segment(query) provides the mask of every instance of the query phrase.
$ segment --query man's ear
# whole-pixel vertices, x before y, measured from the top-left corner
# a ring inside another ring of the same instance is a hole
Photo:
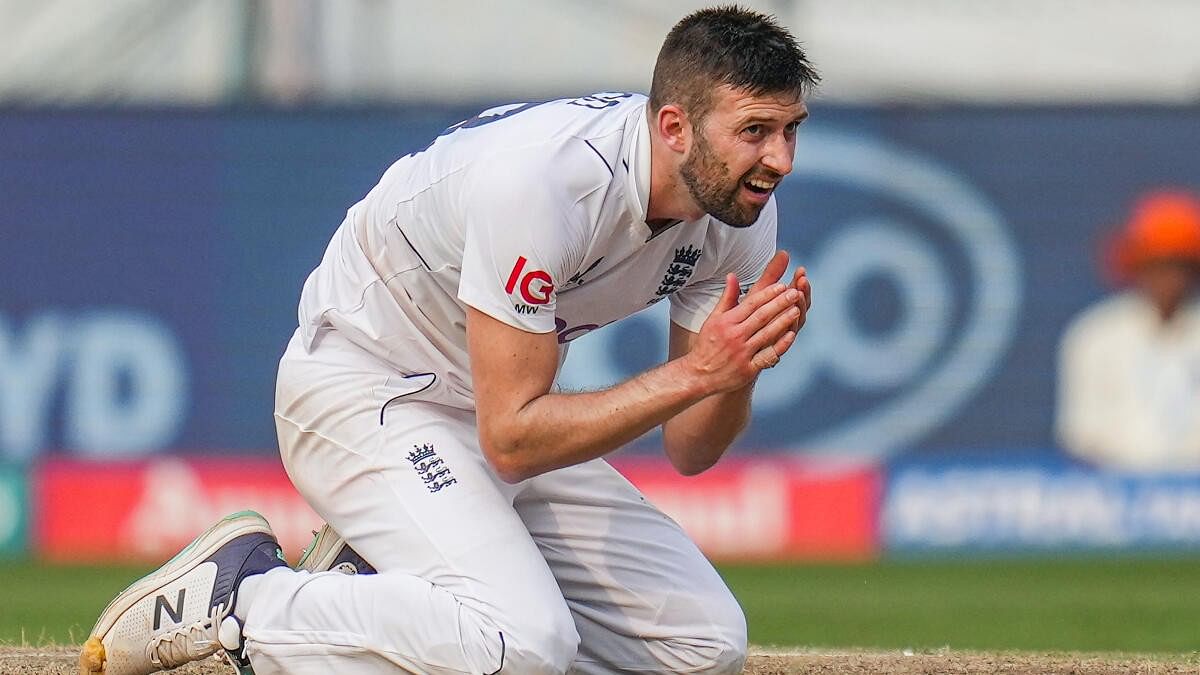
[[[690,120],[687,115],[679,106],[672,104],[662,106],[657,113],[657,131],[664,144],[673,151],[685,155],[691,145],[693,129]]]

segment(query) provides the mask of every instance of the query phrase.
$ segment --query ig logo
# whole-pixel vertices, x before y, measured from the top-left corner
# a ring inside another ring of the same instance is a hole
[[[755,418],[747,443],[756,447],[872,459],[909,446],[946,423],[990,378],[1013,337],[1022,287],[1018,253],[998,212],[984,196],[958,176],[917,154],[864,136],[814,129],[801,136],[793,172],[779,189],[780,242],[796,263],[807,266],[814,289],[814,305],[791,355],[761,377],[755,391]],[[574,342],[560,381],[567,387],[597,387],[619,381],[662,360],[669,326],[667,302]],[[647,345],[650,334],[657,339],[654,349],[631,354],[631,345]]]
[[[533,305],[548,304],[554,288],[550,275],[542,270],[525,271],[527,260],[524,256],[518,256],[505,286],[505,292],[512,296],[519,287],[521,298],[527,303]]]

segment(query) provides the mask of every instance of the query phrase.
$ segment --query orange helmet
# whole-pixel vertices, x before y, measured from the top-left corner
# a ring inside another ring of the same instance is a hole
[[[1134,207],[1132,217],[1109,242],[1106,253],[1109,271],[1114,280],[1120,283],[1128,282],[1137,269],[1150,262],[1169,259],[1188,261],[1200,267],[1200,199],[1189,193],[1179,190],[1164,190],[1143,195]]]

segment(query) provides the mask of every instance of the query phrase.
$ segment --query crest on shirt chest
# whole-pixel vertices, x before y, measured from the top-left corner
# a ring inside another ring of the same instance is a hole
[[[668,265],[654,296],[645,304],[650,305],[679,290],[686,284],[693,274],[696,266],[702,255],[702,249],[689,244],[675,249],[673,259]]]

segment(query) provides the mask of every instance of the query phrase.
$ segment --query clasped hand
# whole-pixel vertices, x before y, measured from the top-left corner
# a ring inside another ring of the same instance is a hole
[[[793,345],[811,304],[811,287],[804,268],[797,268],[790,284],[781,281],[788,265],[788,254],[782,250],[775,253],[762,275],[739,300],[739,283],[734,273],[726,276],[724,292],[703,325],[687,357],[713,393],[737,390],[751,383],[760,372],[777,364]]]

